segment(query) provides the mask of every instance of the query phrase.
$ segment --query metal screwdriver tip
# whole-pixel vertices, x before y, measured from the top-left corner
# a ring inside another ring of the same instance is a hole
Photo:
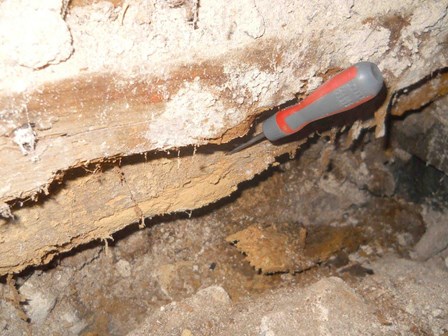
[[[240,151],[262,140],[266,138],[265,137],[264,133],[261,133],[255,136],[245,143],[239,146],[238,146],[226,154],[227,155],[231,155]]]

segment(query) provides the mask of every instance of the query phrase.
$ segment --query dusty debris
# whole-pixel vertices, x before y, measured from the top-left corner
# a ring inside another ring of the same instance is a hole
[[[13,140],[19,147],[23,155],[27,155],[34,152],[37,141],[37,135],[32,126],[28,123],[16,129],[13,134]]]

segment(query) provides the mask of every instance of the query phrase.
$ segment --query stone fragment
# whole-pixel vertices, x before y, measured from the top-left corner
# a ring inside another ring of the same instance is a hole
[[[116,268],[118,273],[123,277],[129,277],[131,274],[131,266],[129,262],[123,259],[120,259],[116,264]]]
[[[395,122],[392,132],[394,138],[400,147],[424,161],[442,171],[448,174],[448,118],[446,117],[448,110],[448,96],[430,105],[421,113],[415,113],[406,117],[404,120]]]
[[[220,327],[219,317],[222,312],[227,310],[231,303],[230,297],[222,287],[218,286],[211,286],[197,292],[195,295],[180,302],[174,302],[162,307],[148,318],[139,328],[128,334],[128,336],[151,335],[198,335],[211,334],[205,330]]]
[[[56,303],[56,297],[49,292],[44,292],[37,288],[35,288],[31,282],[26,282],[20,289],[20,293],[27,299],[27,303],[24,308],[31,321],[37,325],[42,325],[51,311],[54,307]]]
[[[320,280],[307,288],[301,288],[297,287],[279,291],[272,294],[235,305],[230,305],[230,301],[224,290],[220,287],[214,286],[199,292],[191,298],[166,306],[160,311],[153,314],[138,328],[127,335],[131,336],[148,335],[179,335],[187,330],[194,335],[238,335],[289,336],[312,335],[381,335],[381,326],[370,305],[346,283],[341,278],[329,277]]]
[[[426,260],[448,248],[448,214],[446,211],[440,212],[430,209],[424,214],[424,219],[427,225],[427,230],[414,248],[415,254],[415,258],[421,260]]]
[[[19,314],[17,313],[17,309],[12,303],[5,300],[2,297],[0,300],[0,336],[19,335],[28,335],[28,323],[19,317]]]
[[[441,265],[429,262],[420,262],[396,257],[391,254],[371,264],[375,274],[363,280],[362,288],[370,288],[371,293],[364,296],[371,301],[380,309],[388,321],[393,321],[392,327],[403,332],[411,325],[421,334],[434,335],[443,335],[447,332],[448,310],[448,271]]]
[[[373,312],[372,307],[367,304],[360,295],[354,292],[342,279],[334,277],[321,279],[321,280],[305,289],[300,297],[297,293],[293,294],[298,301],[294,304],[288,306],[285,302],[275,309],[261,317],[261,321],[259,328],[261,335],[284,336],[315,335],[355,335],[368,334],[372,335],[379,334],[379,323]]]

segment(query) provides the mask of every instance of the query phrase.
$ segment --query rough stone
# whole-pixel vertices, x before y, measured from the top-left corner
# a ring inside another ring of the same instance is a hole
[[[43,292],[39,289],[34,288],[32,282],[26,282],[20,289],[20,294],[22,294],[26,300],[27,303],[24,308],[27,314],[32,321],[34,323],[38,326],[43,325],[47,317],[56,304],[56,297],[49,292]]]
[[[375,303],[378,308],[383,312],[383,318],[389,321],[387,329],[391,332],[395,330],[408,330],[413,333],[416,329],[423,334],[443,335],[448,329],[448,271],[435,264],[408,260],[391,256],[386,256],[371,265],[374,275],[365,279],[360,287],[368,290],[363,293],[367,299]]]
[[[380,329],[380,324],[376,318],[372,313],[372,308],[341,279],[333,277],[321,280],[303,291],[303,297],[299,299],[296,293],[295,298],[300,300],[290,308],[285,304],[276,307],[270,312],[261,318],[260,331],[266,335],[283,335],[287,336],[300,335],[336,335],[377,334]]]
[[[448,284],[446,280],[447,272],[431,265],[398,258],[392,255],[373,263],[374,275],[367,276],[357,285],[352,287],[341,279],[334,277],[324,278],[305,288],[297,287],[279,290],[260,298],[255,298],[216,309],[216,303],[212,300],[202,309],[208,311],[207,322],[196,323],[203,315],[204,311],[196,311],[196,306],[190,302],[200,303],[204,298],[203,294],[165,307],[159,312],[153,314],[138,328],[128,335],[175,335],[186,329],[190,330],[193,335],[199,334],[227,335],[232,334],[284,336],[303,335],[357,335],[361,334],[378,335],[422,332],[441,336],[446,331],[448,318],[446,314],[448,303]]]
[[[374,314],[372,307],[340,278],[331,277],[323,279],[304,289],[296,288],[276,292],[265,297],[228,308],[222,307],[222,302],[200,292],[191,298],[177,304],[164,307],[161,313],[156,313],[145,321],[141,327],[129,334],[134,336],[143,335],[175,335],[187,327],[194,334],[207,334],[220,335],[239,334],[243,332],[247,335],[280,335],[284,336],[303,335],[321,335],[326,334],[339,335],[380,334],[381,326]],[[205,304],[203,300],[208,298],[207,304],[198,311],[197,304]],[[207,319],[201,324],[195,324],[200,318],[204,318],[207,313]],[[222,293],[222,289],[218,289],[218,293]]]
[[[125,260],[119,260],[116,265],[117,272],[123,277],[129,277],[131,274],[131,266],[129,262]]]
[[[179,335],[187,329],[193,334],[202,334],[213,326],[219,328],[220,323],[219,316],[231,303],[229,296],[223,288],[218,286],[212,286],[199,291],[193,296],[180,302],[174,302],[166,306],[162,307],[143,323],[142,327],[128,334],[129,336],[148,335]]]
[[[29,327],[27,322],[20,318],[16,307],[12,303],[7,301],[3,299],[0,299],[0,336],[6,336],[17,335],[24,336],[29,335]]]
[[[390,196],[394,194],[396,188],[395,177],[388,166],[389,158],[387,154],[382,147],[368,143],[365,150],[354,153],[346,152],[340,153],[331,156],[331,162],[336,174],[340,176],[346,175],[349,180],[357,185],[361,189],[365,189],[374,194],[380,196]]]
[[[392,133],[399,146],[410,153],[417,156],[422,160],[442,171],[448,175],[448,97],[445,97],[427,107],[420,113],[414,113],[408,116],[403,121],[394,121]]]
[[[422,260],[426,260],[448,248],[448,215],[447,211],[441,212],[427,207],[423,217],[427,226],[427,230],[418,243],[414,246],[415,256],[416,258]]]

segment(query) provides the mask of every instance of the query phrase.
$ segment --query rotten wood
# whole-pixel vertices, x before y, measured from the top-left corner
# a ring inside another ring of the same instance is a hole
[[[382,20],[384,4],[373,10],[367,2],[358,4],[359,15],[351,6],[344,9],[330,1],[318,3],[322,10],[316,11],[315,6],[307,7],[313,22],[320,21],[320,26],[305,24],[308,14],[304,16],[297,27],[293,21],[280,27],[269,2],[252,12],[262,18],[263,29],[249,29],[252,37],[232,45],[233,24],[224,41],[212,46],[221,51],[212,57],[193,49],[186,59],[178,59],[171,55],[161,63],[166,71],[163,76],[146,66],[140,71],[123,73],[102,69],[100,73],[83,68],[63,80],[52,81],[43,76],[38,87],[31,86],[23,93],[0,92],[0,156],[2,177],[0,187],[0,211],[7,218],[0,218],[0,275],[20,271],[29,266],[48,263],[55,255],[96,239],[107,239],[113,233],[143,218],[199,208],[231,194],[241,182],[252,178],[275,162],[277,156],[294,151],[305,139],[276,147],[266,142],[231,156],[225,156],[226,143],[247,133],[256,117],[262,112],[304,94],[316,78],[323,80],[339,68],[361,59],[382,63],[389,93],[399,86],[400,80],[412,71],[424,74],[433,69],[435,62],[432,56],[439,48],[428,42],[447,19],[446,8],[434,8],[434,14],[423,23],[413,20],[413,15],[425,9],[421,2],[409,0],[407,5],[394,6],[388,11],[389,19]],[[197,79],[203,85],[194,94],[206,91],[221,106],[208,114],[203,112],[199,125],[204,127],[210,117],[219,116],[230,109],[240,112],[237,122],[225,122],[209,137],[193,137],[180,150],[175,146],[163,148],[171,153],[157,152],[157,136],[147,137],[148,127],[176,109],[166,109],[173,97],[187,85],[193,85]],[[360,124],[350,133],[354,136],[363,129],[376,126],[376,135],[383,136],[386,106],[382,106],[373,119]],[[332,10],[346,10],[337,17],[343,25],[331,27],[323,24]],[[89,5],[97,0],[72,1],[73,6]],[[41,71],[49,75],[53,67],[33,71],[37,80]],[[417,98],[420,105],[428,101],[424,91]],[[213,19],[202,33],[216,28]],[[394,105],[398,112],[405,101],[404,97]],[[284,11],[284,15],[303,15],[301,5],[300,14]],[[413,64],[408,68],[400,66],[412,60]],[[113,4],[118,7],[125,2],[113,0]],[[409,50],[410,44],[418,46],[418,50]],[[193,146],[204,145],[196,152]],[[445,38],[441,31],[437,39]],[[423,31],[427,26],[431,28],[429,32]]]

